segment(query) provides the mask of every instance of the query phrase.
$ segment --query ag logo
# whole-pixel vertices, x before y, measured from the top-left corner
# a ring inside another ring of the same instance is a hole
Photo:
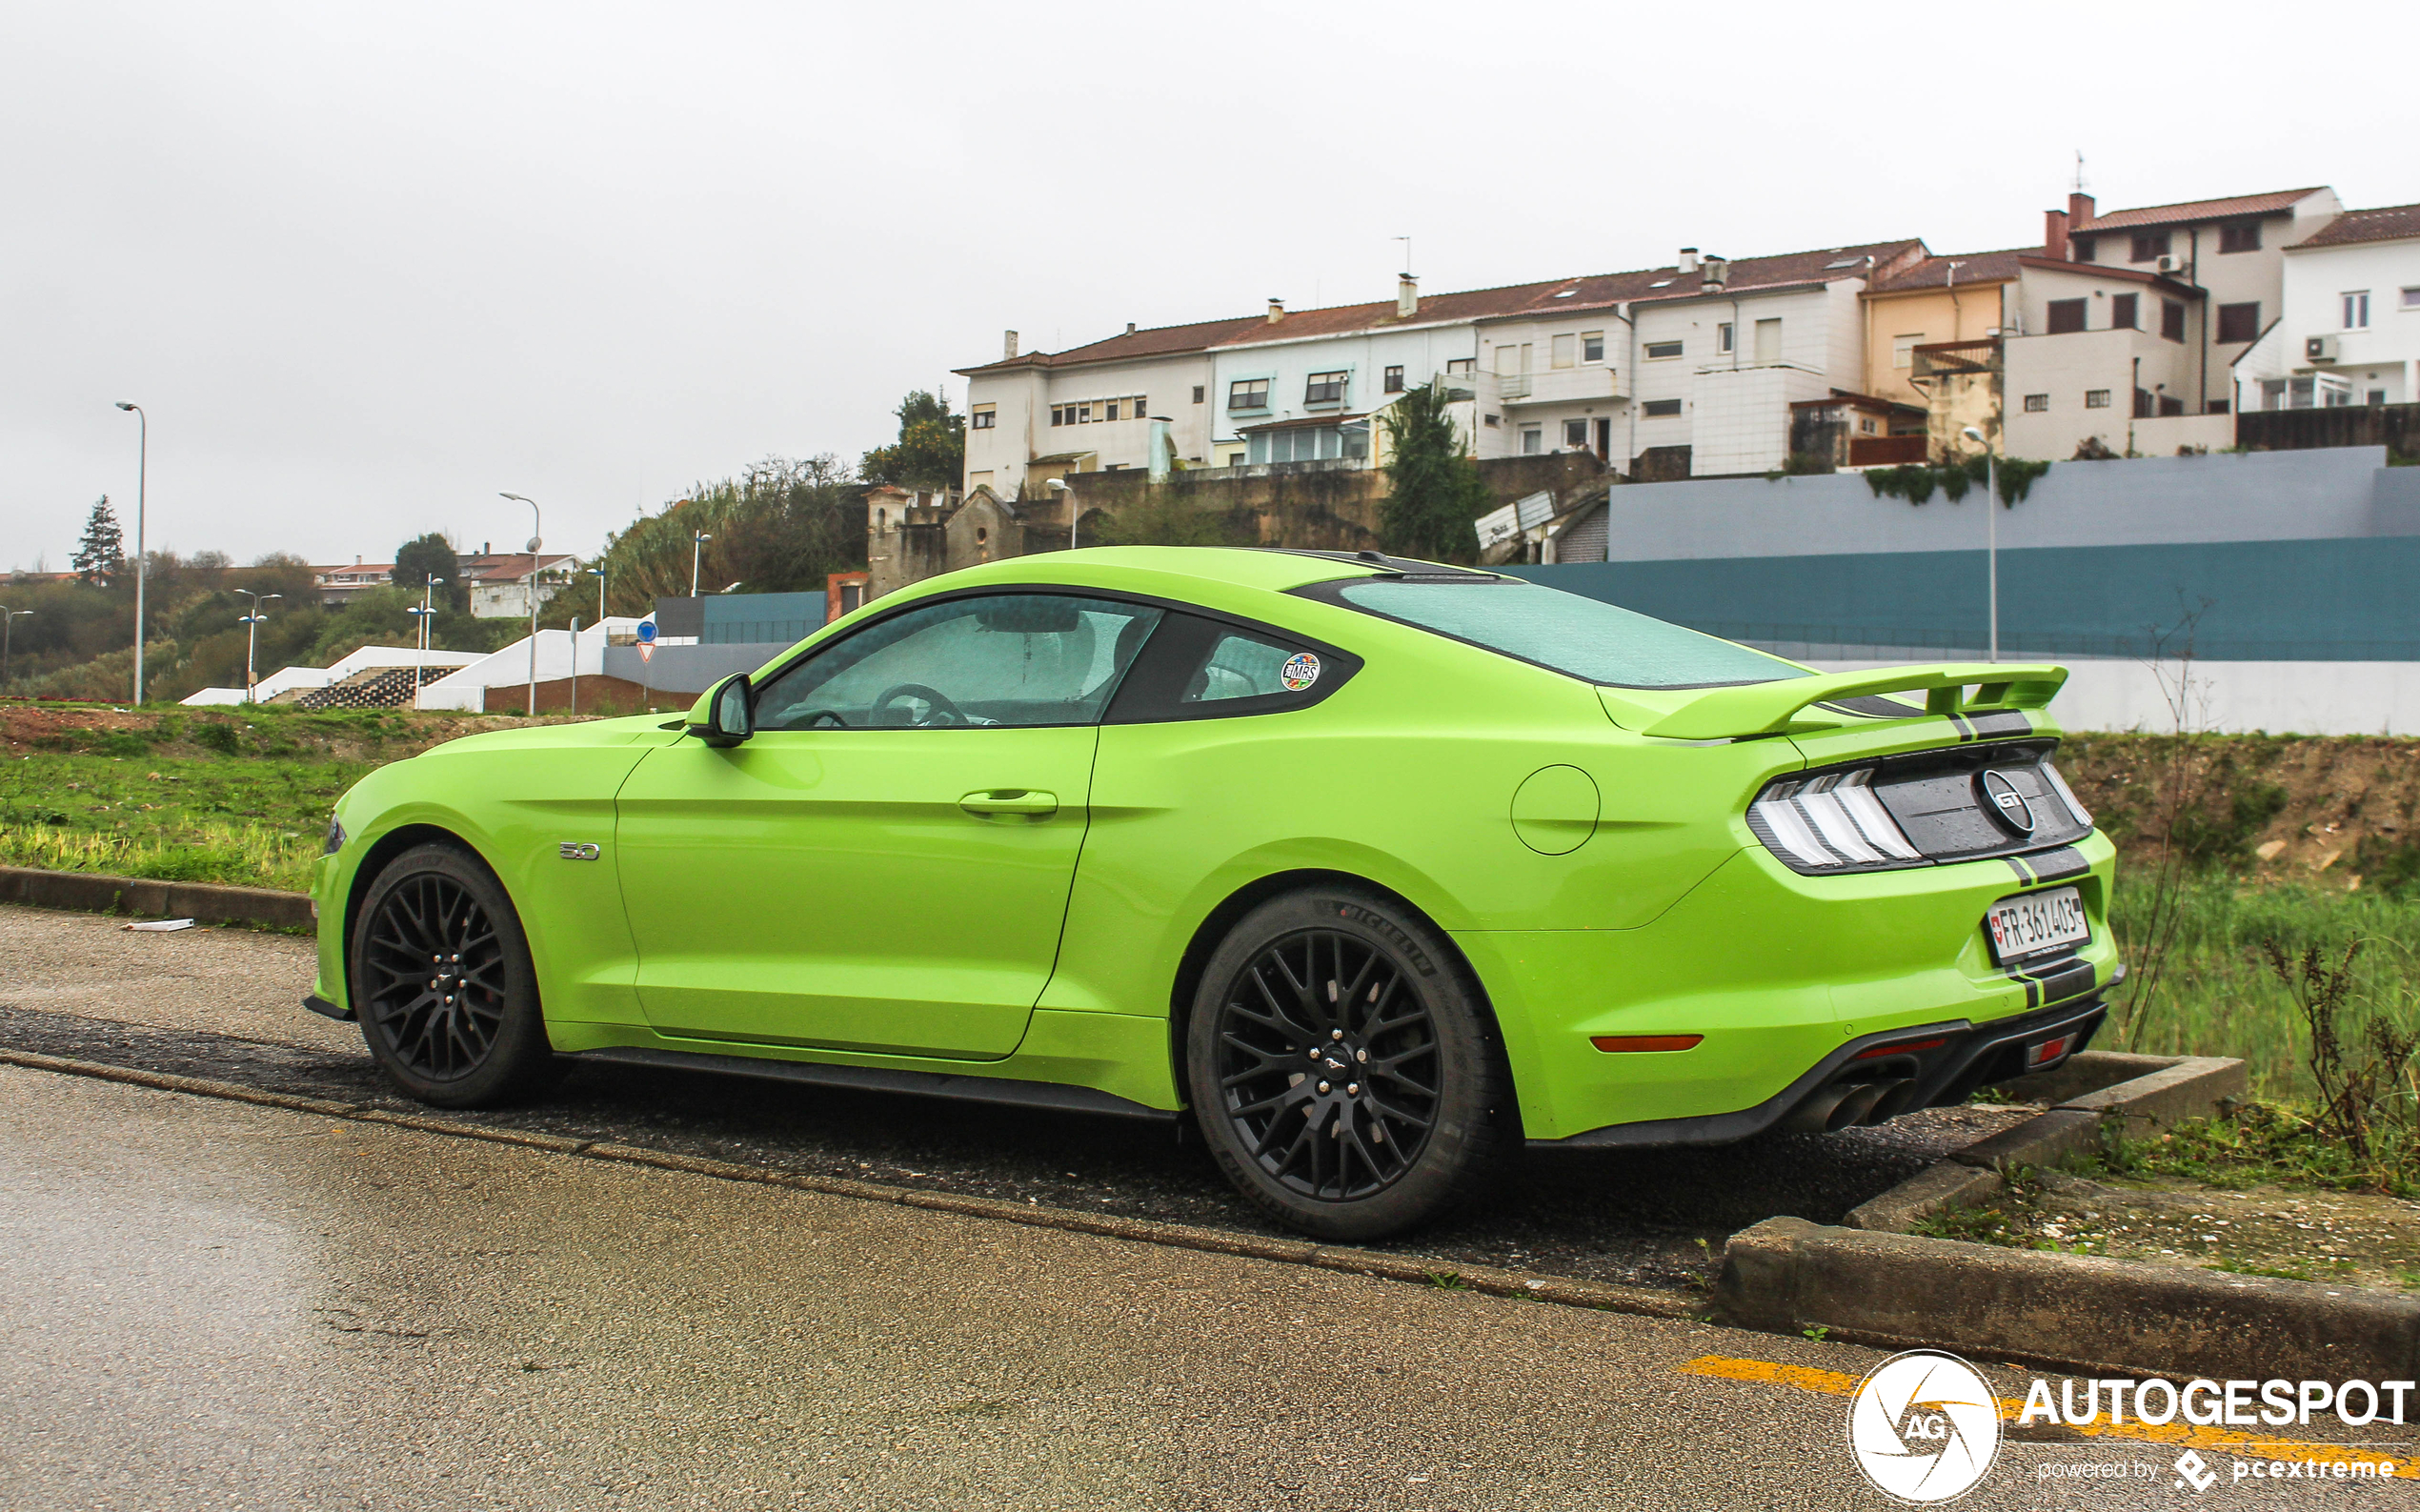
[[[1920,1505],[1950,1502],[1978,1483],[1993,1463],[2000,1442],[2000,1417],[1990,1387],[1972,1367],[1955,1357],[1932,1351],[1910,1351],[1886,1360],[1864,1380],[1851,1401],[1847,1428],[1849,1448],[1862,1472],[1876,1488],[1903,1502]]]
[[[2028,802],[2007,776],[1996,770],[1986,770],[1980,776],[1979,782],[1985,802],[1998,819],[2018,835],[2028,836],[2034,832],[2037,821]]]

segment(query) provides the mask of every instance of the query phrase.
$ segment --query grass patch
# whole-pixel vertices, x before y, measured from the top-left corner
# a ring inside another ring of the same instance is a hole
[[[2390,1130],[2374,1141],[2370,1160],[2363,1160],[2297,1108],[2271,1101],[2255,1101],[2234,1109],[2234,1117],[2188,1120],[2148,1140],[2107,1139],[2098,1159],[2102,1172],[2122,1177],[2165,1176],[2185,1178],[2217,1189],[2238,1191],[2270,1185],[2380,1194],[2408,1200],[2420,1196],[2420,1150],[2406,1131]]]

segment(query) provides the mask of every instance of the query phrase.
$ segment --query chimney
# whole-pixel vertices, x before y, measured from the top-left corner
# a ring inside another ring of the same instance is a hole
[[[2064,210],[2053,209],[2045,211],[2044,257],[2063,261],[2070,259],[2069,237],[2069,212]]]
[[[1406,272],[1399,276],[1399,282],[1396,306],[1398,318],[1410,318],[1417,313],[1419,302],[1417,279],[1412,273]]]
[[[1281,322],[1284,318],[1285,311],[1281,298],[1271,296],[1268,301],[1266,319],[1268,323],[1273,324]]]
[[[492,542],[483,542],[480,554],[483,558],[492,554]]]
[[[1004,331],[1004,348],[1003,360],[1014,360],[1018,354],[1018,333],[1014,330]]]
[[[1137,328],[1137,323],[1133,321],[1128,321],[1125,326],[1124,334],[1130,336],[1136,333]]]
[[[1677,267],[1679,272],[1684,274],[1696,272],[1699,267],[1699,250],[1694,247],[1684,247],[1679,250]]]
[[[2096,213],[2096,203],[2093,195],[2079,192],[2069,194],[2067,211],[2070,232],[2080,230],[2091,221]]]
[[[1707,292],[1718,291],[1724,287],[1727,276],[1727,258],[1709,254],[1701,261],[1702,289]]]

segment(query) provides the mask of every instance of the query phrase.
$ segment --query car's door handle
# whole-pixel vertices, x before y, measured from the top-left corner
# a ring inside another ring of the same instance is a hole
[[[1043,791],[1016,789],[991,789],[969,793],[960,798],[959,806],[969,813],[980,816],[1013,815],[1041,817],[1055,813],[1060,805],[1055,794]]]

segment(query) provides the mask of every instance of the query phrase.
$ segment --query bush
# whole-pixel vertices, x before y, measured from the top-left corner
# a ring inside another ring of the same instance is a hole
[[[239,753],[241,742],[240,733],[233,723],[222,720],[213,720],[201,724],[192,735],[193,742],[221,755],[232,756]]]

